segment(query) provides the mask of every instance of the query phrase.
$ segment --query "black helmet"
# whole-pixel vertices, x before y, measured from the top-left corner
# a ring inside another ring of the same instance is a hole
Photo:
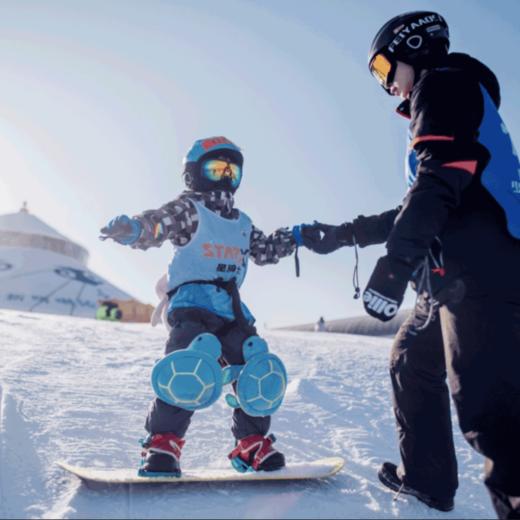
[[[413,66],[416,71],[433,65],[440,59],[447,54],[449,46],[449,31],[447,23],[442,16],[434,12],[424,11],[414,11],[397,16],[388,21],[377,33],[372,43],[368,57],[368,63],[370,71],[387,91],[395,73],[396,64],[398,60]]]

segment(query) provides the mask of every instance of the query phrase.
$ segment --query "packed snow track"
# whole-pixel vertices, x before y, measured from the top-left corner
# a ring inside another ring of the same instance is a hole
[[[154,361],[161,357],[167,331],[143,325],[102,322],[87,319],[0,310],[0,518],[489,518],[495,516],[481,480],[482,459],[466,445],[457,429],[455,433],[460,481],[455,510],[446,514],[428,508],[412,498],[401,496],[398,500],[377,481],[377,469],[384,460],[398,461],[398,449],[392,410],[387,360],[391,343],[390,339],[323,333],[265,332],[271,350],[285,361],[289,378],[286,400],[274,418],[272,430],[278,438],[277,445],[289,462],[343,456],[347,466],[336,476],[322,481],[280,482],[218,483],[90,488],[55,464],[60,459],[72,464],[105,467],[137,467],[140,457],[139,438],[144,435],[143,424],[152,392],[149,379]],[[234,444],[230,431],[231,411],[222,398],[208,410],[196,412],[187,436],[181,464],[186,468],[228,468],[227,454]]]

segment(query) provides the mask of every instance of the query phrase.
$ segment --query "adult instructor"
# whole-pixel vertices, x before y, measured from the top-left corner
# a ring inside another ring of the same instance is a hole
[[[317,223],[300,229],[303,244],[319,253],[328,253],[344,245],[375,243],[386,241],[387,254],[378,261],[363,294],[364,309],[371,315],[385,322],[393,317],[401,304],[408,282],[412,281],[418,293],[418,305],[397,336],[391,363],[394,399],[402,456],[401,466],[384,463],[379,474],[381,481],[393,489],[412,494],[440,510],[451,510],[457,480],[445,376],[445,369],[462,431],[467,441],[486,458],[484,480],[499,518],[520,518],[520,258],[520,164],[504,122],[499,115],[500,87],[491,69],[467,54],[449,53],[449,28],[441,15],[431,12],[410,12],[391,19],[376,34],[369,53],[369,70],[388,94],[403,98],[397,112],[410,119],[406,178],[409,188],[401,207],[376,217],[360,218],[336,227]]]

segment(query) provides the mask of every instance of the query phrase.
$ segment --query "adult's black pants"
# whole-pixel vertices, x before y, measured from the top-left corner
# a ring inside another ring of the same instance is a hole
[[[439,500],[452,499],[458,486],[457,473],[457,464],[453,441],[444,347],[438,311],[437,307],[427,325],[429,306],[425,298],[420,298],[414,311],[402,325],[394,341],[391,355],[390,370],[393,393],[393,403],[397,426],[401,459],[398,469],[398,475],[407,485]]]
[[[402,463],[398,470],[401,478],[412,487],[437,498],[453,497],[457,486],[457,468],[453,444],[446,374],[462,432],[471,446],[485,457],[485,482],[499,518],[520,518],[520,300],[517,294],[498,294],[483,290],[476,284],[458,279],[444,292],[442,304],[427,327],[422,331],[428,311],[427,303],[421,298],[414,314],[402,325],[394,343],[391,359],[391,374]]]
[[[450,389],[457,411],[461,430],[471,446],[485,457],[485,482],[499,518],[520,518],[520,294],[493,293],[467,283],[463,297],[451,298],[440,310],[440,319],[445,347]]]

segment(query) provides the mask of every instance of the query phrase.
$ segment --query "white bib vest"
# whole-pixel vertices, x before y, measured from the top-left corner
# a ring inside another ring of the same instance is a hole
[[[197,211],[198,219],[197,230],[187,245],[176,247],[174,257],[168,268],[168,289],[173,290],[182,285],[174,295],[170,303],[170,309],[182,307],[201,307],[227,318],[234,319],[231,300],[227,293],[211,285],[188,284],[192,281],[228,281],[235,277],[237,287],[241,286],[246,276],[252,227],[251,219],[240,211],[238,219],[228,219],[221,217],[198,202],[190,199]],[[251,317],[249,311],[245,308],[246,316]]]

